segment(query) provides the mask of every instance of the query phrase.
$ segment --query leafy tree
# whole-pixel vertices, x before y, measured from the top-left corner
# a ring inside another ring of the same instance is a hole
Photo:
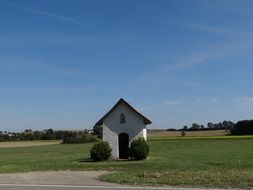
[[[223,124],[223,128],[226,130],[231,130],[234,126],[235,124],[231,121],[225,121],[224,119]]]
[[[190,129],[191,130],[195,131],[193,130],[199,130],[200,129],[200,125],[196,123],[193,123]]]
[[[188,130],[188,126],[186,124],[183,128],[184,131],[187,131]]]
[[[212,122],[208,122],[207,126],[209,129],[213,129],[214,128],[214,124]]]
[[[102,139],[103,133],[103,131],[102,126],[95,125],[93,128],[93,132],[96,136],[97,135],[98,138]]]

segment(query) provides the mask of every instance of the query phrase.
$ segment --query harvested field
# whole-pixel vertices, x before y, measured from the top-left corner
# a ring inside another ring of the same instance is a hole
[[[223,136],[231,133],[229,131],[221,130],[211,130],[209,131],[185,131],[185,136],[188,137],[202,137],[219,136]],[[154,130],[150,130],[152,131],[148,131],[148,137],[180,137],[181,135],[181,131],[170,131]]]
[[[25,147],[36,146],[51,145],[60,144],[61,141],[17,141],[13,142],[0,142],[0,148],[4,148],[19,147]]]

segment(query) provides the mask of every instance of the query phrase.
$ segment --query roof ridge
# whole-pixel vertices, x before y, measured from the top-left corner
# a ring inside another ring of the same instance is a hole
[[[143,115],[132,106],[126,101],[122,98],[121,97],[118,101],[106,114],[97,122],[96,123],[95,125],[101,125],[103,124],[103,120],[119,105],[119,103],[123,102],[124,103],[131,109],[141,117],[143,118],[143,122],[147,125],[152,123],[148,118]]]

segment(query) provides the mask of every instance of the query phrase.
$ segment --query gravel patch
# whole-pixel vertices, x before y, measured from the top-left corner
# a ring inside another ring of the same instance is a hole
[[[49,172],[36,172],[20,173],[4,174],[0,174],[0,184],[39,184],[48,185],[46,184],[53,185],[90,185],[90,186],[94,185],[98,185],[115,186],[115,184],[105,182],[101,182],[97,180],[97,177],[104,174],[109,173],[106,171],[51,171]]]

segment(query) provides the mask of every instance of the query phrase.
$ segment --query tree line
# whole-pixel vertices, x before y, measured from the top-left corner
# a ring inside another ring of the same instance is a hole
[[[46,129],[42,131],[32,131],[31,129],[27,129],[23,132],[14,132],[0,131],[0,142],[7,141],[17,141],[36,140],[62,140],[70,138],[88,137],[87,136],[87,135],[91,135],[91,131],[87,130],[77,131],[57,130],[54,131],[54,130],[50,128],[51,129]]]
[[[223,122],[214,123],[210,122],[207,123],[206,128],[204,125],[196,123],[194,123],[189,127],[186,125],[182,128],[178,130],[173,128],[167,129],[167,131],[198,131],[217,130],[226,130],[231,132],[231,135],[253,135],[253,120],[242,120],[235,123],[231,122],[233,121],[228,121],[224,120]]]
[[[214,130],[231,130],[235,125],[236,124],[231,121],[227,121],[225,120],[222,122],[215,123],[209,122],[207,124],[205,128],[205,126],[201,124],[195,123],[192,124],[191,127],[189,127],[185,125],[181,130],[188,131],[193,131]]]

